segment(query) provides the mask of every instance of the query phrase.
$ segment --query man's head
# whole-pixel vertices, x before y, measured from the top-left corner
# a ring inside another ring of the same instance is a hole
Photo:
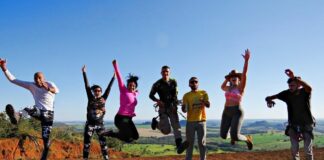
[[[289,89],[291,92],[295,92],[300,86],[298,82],[298,79],[300,79],[300,77],[296,77],[292,78],[289,78],[287,82],[289,87]]]
[[[100,97],[102,93],[102,88],[98,85],[93,85],[91,88],[92,91],[95,97]]]
[[[45,78],[42,72],[36,72],[34,75],[34,81],[35,83],[38,87],[42,87],[44,82],[45,82]]]
[[[191,77],[189,81],[189,87],[190,87],[192,91],[194,91],[198,90],[198,85],[199,87],[198,82],[198,78],[196,77]]]
[[[161,70],[162,79],[167,80],[169,79],[170,75],[170,67],[165,65],[165,66],[162,67]]]

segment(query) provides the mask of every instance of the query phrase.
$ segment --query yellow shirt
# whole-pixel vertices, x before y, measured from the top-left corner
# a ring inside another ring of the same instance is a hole
[[[187,121],[193,122],[198,121],[206,121],[206,119],[205,106],[202,105],[201,100],[205,101],[209,101],[208,94],[203,90],[199,90],[194,92],[193,91],[186,93],[183,97],[183,105],[185,106],[187,113]]]

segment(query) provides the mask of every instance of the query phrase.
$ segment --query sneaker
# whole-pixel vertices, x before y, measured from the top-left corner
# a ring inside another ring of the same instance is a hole
[[[9,118],[11,123],[17,125],[18,123],[19,118],[19,114],[16,114],[14,109],[12,105],[11,104],[7,104],[9,105],[6,105],[6,109],[4,110],[6,110],[6,114],[7,114]]]
[[[247,138],[246,143],[249,150],[252,150],[253,148],[253,143],[252,136],[248,135],[246,136]]]
[[[155,117],[154,119],[153,117],[151,125],[152,130],[156,130],[158,123],[158,122]]]
[[[189,146],[189,142],[188,141],[184,141],[178,148],[177,146],[177,153],[180,154],[184,152]]]
[[[23,109],[25,110],[23,111],[25,111],[30,115],[32,115],[38,110],[34,107],[31,108],[27,107]]]

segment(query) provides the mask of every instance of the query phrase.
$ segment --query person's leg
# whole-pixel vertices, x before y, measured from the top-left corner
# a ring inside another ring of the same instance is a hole
[[[230,111],[230,109],[225,108],[223,112],[221,121],[220,130],[220,137],[224,139],[226,139],[228,134],[229,129],[231,125],[232,117]]]
[[[207,150],[206,145],[206,122],[199,122],[197,128],[197,133],[198,143],[200,155],[200,160],[206,160],[206,154]]]
[[[300,159],[299,152],[299,142],[297,138],[295,137],[297,137],[297,133],[291,128],[289,130],[289,134],[291,145],[291,151],[292,159],[294,160],[298,160]]]
[[[50,134],[52,129],[54,113],[51,111],[45,111],[41,113],[41,118],[42,132],[42,136],[44,147],[44,149],[42,155],[41,160],[46,160],[49,151],[50,143]]]
[[[108,153],[107,149],[108,150],[107,144],[106,143],[106,139],[105,137],[100,135],[98,133],[99,133],[104,130],[104,125],[102,124],[98,125],[96,125],[97,129],[96,127],[96,132],[98,136],[100,145],[101,147],[101,149],[103,157],[104,160],[108,160],[109,158]]]
[[[245,141],[247,140],[246,136],[245,136],[241,134],[240,133],[241,128],[243,119],[243,114],[242,110],[241,110],[237,107],[235,107],[235,111],[236,110],[234,115],[233,116],[231,123],[231,132],[230,130],[231,139],[232,139],[236,141]]]
[[[314,159],[313,154],[313,141],[312,136],[309,132],[305,132],[303,133],[304,141],[304,148],[305,156],[307,160],[312,160]]]
[[[131,131],[131,137],[133,140],[137,140],[139,138],[139,134],[135,125],[133,121],[132,122],[132,118],[129,122],[129,127]]]
[[[181,128],[179,120],[179,117],[177,112],[177,108],[176,106],[171,109],[170,110],[168,113],[171,124],[171,128],[172,127],[175,140],[177,148],[178,148],[182,147],[182,143]]]
[[[118,113],[115,117],[115,124],[119,131],[117,132],[113,132],[111,135],[111,137],[114,137],[126,142],[129,143],[132,141],[132,130],[130,124],[131,118],[126,116],[118,115]]]
[[[192,158],[193,150],[194,142],[196,127],[196,122],[188,122],[187,120],[186,129],[186,140],[189,144],[189,145],[186,152],[186,156],[185,160],[191,160]]]
[[[90,125],[87,123],[86,123],[84,131],[84,141],[83,145],[84,143],[83,150],[83,159],[86,160],[88,159],[90,150],[91,140],[92,137],[94,132],[94,127],[95,129],[94,125]]]
[[[159,111],[159,120],[157,128],[165,135],[168,135],[171,131],[171,127],[170,125],[168,113],[167,113],[165,108],[160,108]]]

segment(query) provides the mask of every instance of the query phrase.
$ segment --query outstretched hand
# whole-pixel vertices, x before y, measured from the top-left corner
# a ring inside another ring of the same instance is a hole
[[[6,59],[1,59],[0,57],[0,66],[3,71],[6,71],[7,69],[6,64],[6,62],[7,64]]]
[[[112,62],[114,65],[118,62],[114,59]]]
[[[86,65],[83,65],[82,70],[82,72],[86,72]]]
[[[250,57],[250,53],[249,49],[246,49],[245,52],[244,56],[242,53],[242,55],[245,61],[248,61]]]
[[[288,69],[287,70],[286,68],[285,73],[289,78],[294,78],[294,74],[292,70]]]
[[[265,99],[267,103],[268,108],[270,108],[274,107],[275,103],[270,97],[266,97],[266,99]]]

